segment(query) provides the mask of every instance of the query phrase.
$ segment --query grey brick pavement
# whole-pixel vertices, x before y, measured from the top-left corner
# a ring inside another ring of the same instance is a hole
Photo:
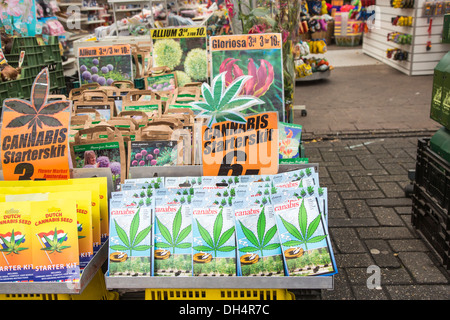
[[[419,299],[446,300],[450,299],[450,273],[443,269],[439,261],[411,224],[412,201],[405,193],[404,187],[409,183],[407,171],[415,168],[415,157],[418,137],[390,137],[371,139],[366,137],[356,140],[340,139],[304,142],[306,155],[311,163],[319,163],[320,185],[329,188],[329,230],[339,272],[335,277],[334,290],[323,291],[321,296],[322,300],[398,300]],[[367,286],[367,280],[373,273],[367,273],[368,267],[373,265],[379,266],[381,275],[381,288],[371,290]]]

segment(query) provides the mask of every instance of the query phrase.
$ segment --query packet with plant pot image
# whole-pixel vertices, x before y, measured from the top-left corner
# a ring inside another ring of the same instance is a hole
[[[134,199],[126,198],[120,199],[110,199],[110,225],[109,248],[108,272],[110,277],[119,276],[151,276],[153,267],[152,262],[152,253],[153,205],[135,206],[129,203]]]
[[[194,276],[237,276],[236,236],[235,233],[235,220],[233,207],[218,205],[212,203],[212,197],[209,196],[205,197],[195,197],[192,204],[193,227],[193,270]],[[210,193],[211,189],[204,192]]]
[[[313,196],[302,198],[293,197],[284,193],[280,193],[271,197],[279,231],[284,258],[285,258],[287,271],[289,276],[304,276],[331,275],[337,273],[335,261],[327,229],[324,223],[323,216],[320,212],[317,202],[317,198]]]
[[[178,276],[183,277],[188,276],[192,276],[192,220],[191,206],[186,203],[180,203],[178,194],[171,189],[166,189],[165,192],[161,190],[162,195],[157,195],[154,197],[155,205],[155,221],[154,244],[154,276],[165,276],[174,277]]]
[[[236,225],[236,233],[238,252],[238,275],[243,276],[285,276],[284,258],[283,257],[275,218],[272,205],[268,204],[265,205],[256,203],[256,199],[261,203],[263,198],[254,196],[253,198],[247,197],[236,197],[233,202]]]

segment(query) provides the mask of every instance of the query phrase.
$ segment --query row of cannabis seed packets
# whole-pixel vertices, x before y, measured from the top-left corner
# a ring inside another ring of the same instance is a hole
[[[176,177],[137,179],[126,179],[121,192],[112,192],[110,200],[109,264],[108,276],[255,276],[314,276],[335,274],[337,270],[327,228],[327,189],[320,187],[318,173],[311,167],[273,175],[222,177],[207,176],[197,177]]]
[[[107,179],[103,177],[62,180],[23,181],[0,181],[0,282],[61,282],[68,281],[75,282],[79,281],[81,273],[103,244],[107,241],[109,229],[108,222],[108,200]]]

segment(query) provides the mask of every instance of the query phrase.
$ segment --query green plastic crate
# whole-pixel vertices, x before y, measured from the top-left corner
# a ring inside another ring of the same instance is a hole
[[[26,51],[23,62],[22,67],[28,67],[41,65],[44,63],[43,52],[31,53],[27,51]],[[20,54],[21,53],[17,54],[5,54],[5,57],[9,64],[14,67],[17,67],[19,62]]]
[[[19,52],[23,50],[23,48],[29,48],[40,47],[35,37],[16,37],[13,39],[12,50],[11,48],[11,53],[21,53]]]

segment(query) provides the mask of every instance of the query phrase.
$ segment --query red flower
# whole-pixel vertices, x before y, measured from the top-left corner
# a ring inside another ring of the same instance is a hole
[[[274,72],[273,67],[267,60],[261,59],[259,69],[250,57],[248,64],[248,75],[253,76],[245,84],[241,94],[257,97],[264,95],[267,92],[274,80]],[[225,78],[226,87],[237,78],[244,75],[243,71],[239,66],[234,63],[240,59],[226,58],[221,65],[219,71],[221,73],[226,71]]]

